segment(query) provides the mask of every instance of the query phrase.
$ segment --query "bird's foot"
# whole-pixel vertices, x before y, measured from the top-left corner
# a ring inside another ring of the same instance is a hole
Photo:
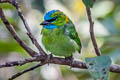
[[[47,58],[47,62],[49,66],[50,61],[53,56],[52,54],[49,54]]]
[[[73,56],[68,56],[70,57],[65,57],[65,60],[69,60],[70,62],[70,68],[71,70],[74,60]]]

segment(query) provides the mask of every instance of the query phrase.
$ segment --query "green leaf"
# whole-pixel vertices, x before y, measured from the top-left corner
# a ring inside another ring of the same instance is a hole
[[[83,0],[83,4],[84,3],[86,7],[92,8],[95,1],[96,0]]]
[[[88,68],[88,70],[92,77],[96,80],[100,79],[101,80],[101,79],[104,80],[108,80],[109,70],[111,64],[111,60],[109,56],[97,56],[99,57],[87,58],[85,59],[87,68]]]
[[[15,10],[15,7],[12,5],[8,3],[0,3],[1,8],[6,9]]]
[[[0,40],[0,54],[3,53],[7,53],[16,51],[17,52],[24,52],[24,50],[19,46],[20,45],[15,42],[9,41],[11,42],[7,41],[9,42]]]

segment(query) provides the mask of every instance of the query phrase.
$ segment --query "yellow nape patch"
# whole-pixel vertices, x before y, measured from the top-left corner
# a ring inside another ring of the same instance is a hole
[[[69,20],[69,19],[66,15],[65,20],[66,24]]]

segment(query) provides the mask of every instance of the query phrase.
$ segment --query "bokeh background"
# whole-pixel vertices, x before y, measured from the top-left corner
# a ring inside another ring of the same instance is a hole
[[[27,21],[29,25],[32,30],[32,32],[42,46],[40,34],[42,27],[40,24],[43,20],[43,17],[45,13],[46,12],[53,9],[58,9],[64,12],[73,22],[80,37],[83,46],[81,54],[75,53],[74,58],[80,60],[84,61],[86,57],[92,57],[96,56],[96,55],[94,51],[93,46],[90,39],[89,30],[89,23],[87,18],[86,13],[85,7],[81,0],[17,0]],[[92,15],[95,24],[94,27],[95,34],[98,45],[103,55],[107,55],[111,57],[113,65],[114,64],[120,64],[120,13],[120,0],[96,0],[96,2],[91,10],[92,11]],[[45,65],[30,72],[23,75],[16,79],[14,80],[93,80],[91,76],[89,74],[87,70],[72,68],[71,70],[70,67],[61,65],[56,65],[50,64],[49,66]],[[5,27],[1,20],[0,21],[0,64],[10,61],[12,61],[21,60],[30,57],[16,42]],[[38,50],[35,48],[26,34],[26,31],[22,22],[20,18],[17,14],[17,13],[16,9],[11,5],[6,3],[4,4],[0,4],[4,10],[4,12],[6,16],[9,21],[13,26],[21,38],[23,40],[33,49],[36,51]],[[6,80],[14,74],[20,71],[32,66],[36,64],[37,63],[31,63],[23,66],[8,68],[1,68],[0,71],[0,80]],[[120,80],[120,74],[116,73],[110,73],[109,80]]]

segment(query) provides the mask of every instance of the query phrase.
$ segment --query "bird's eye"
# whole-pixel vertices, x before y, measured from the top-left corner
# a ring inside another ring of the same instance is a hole
[[[55,21],[57,18],[58,17],[55,17],[53,18],[45,21],[51,22]]]

